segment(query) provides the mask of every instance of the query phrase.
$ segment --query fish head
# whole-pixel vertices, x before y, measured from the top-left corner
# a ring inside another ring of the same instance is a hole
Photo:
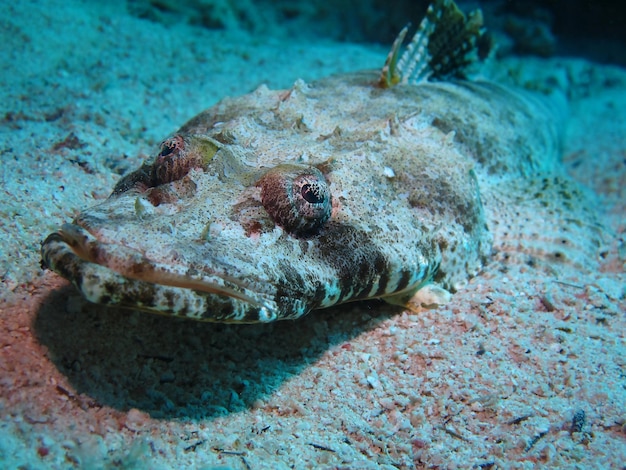
[[[385,218],[381,216],[381,226],[371,222],[372,200],[376,198],[379,211],[387,204],[371,183],[356,189],[346,183],[347,177],[357,178],[359,170],[336,149],[330,152],[320,139],[295,139],[283,150],[289,134],[268,135],[266,126],[259,133],[263,138],[253,137],[254,121],[242,116],[226,123],[214,121],[201,130],[191,124],[164,141],[152,159],[119,181],[109,199],[80,213],[71,224],[66,224],[46,239],[41,249],[45,265],[70,280],[89,301],[206,321],[252,323],[298,318],[312,310],[349,301],[411,291],[431,277],[438,263],[437,247],[430,242],[388,251],[379,236],[388,236]]]

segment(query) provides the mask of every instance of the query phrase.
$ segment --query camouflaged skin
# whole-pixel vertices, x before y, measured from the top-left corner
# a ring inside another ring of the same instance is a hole
[[[207,321],[230,322],[262,322],[300,317],[312,310],[359,299],[384,298],[402,302],[431,280],[453,292],[479,273],[491,251],[492,240],[481,201],[481,189],[507,178],[517,180],[554,170],[558,157],[560,119],[541,97],[489,83],[458,81],[378,88],[376,71],[330,77],[310,84],[298,80],[290,90],[270,90],[264,85],[249,95],[226,99],[189,121],[176,134],[165,140],[154,159],[121,180],[108,200],[86,211],[43,243],[43,262],[73,282],[89,300]],[[297,200],[275,205],[289,191],[304,204],[317,207],[310,214],[330,213],[326,220],[300,232],[278,216],[293,207],[296,220],[300,214]],[[262,198],[262,191],[276,191],[272,198]]]

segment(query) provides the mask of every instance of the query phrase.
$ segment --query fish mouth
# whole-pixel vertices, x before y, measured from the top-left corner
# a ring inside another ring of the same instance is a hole
[[[88,300],[95,303],[117,305],[169,315],[179,316],[204,321],[250,323],[268,322],[278,319],[278,307],[269,294],[251,290],[244,282],[221,273],[198,273],[186,267],[155,262],[136,250],[121,244],[103,242],[83,228],[75,224],[64,224],[58,231],[49,235],[42,244],[41,252],[44,265],[71,281]]]

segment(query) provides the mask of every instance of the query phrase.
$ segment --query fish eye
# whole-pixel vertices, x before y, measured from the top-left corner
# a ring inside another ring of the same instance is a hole
[[[156,185],[167,183],[181,179],[188,173],[192,166],[193,161],[187,157],[186,143],[181,135],[174,135],[174,136],[162,142],[160,151],[155,160],[153,168],[155,181]]]
[[[327,180],[320,170],[314,167],[291,165],[279,165],[266,173],[257,184],[261,189],[261,198],[263,206],[276,224],[296,236],[311,236],[318,232],[330,217],[332,206],[332,199],[330,190]]]
[[[304,183],[301,188],[301,195],[304,200],[311,204],[320,204],[324,202],[324,195],[320,188],[320,184]]]
[[[172,143],[171,140],[166,140],[168,141],[164,141],[161,145],[161,150],[158,155],[160,157],[164,157],[169,155],[174,152],[177,148],[178,147]]]

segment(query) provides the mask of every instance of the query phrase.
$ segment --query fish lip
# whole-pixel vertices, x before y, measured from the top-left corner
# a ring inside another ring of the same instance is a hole
[[[162,264],[149,259],[137,250],[121,244],[102,242],[87,229],[76,224],[64,224],[58,231],[49,235],[42,244],[41,252],[44,265],[72,282],[87,299],[95,303],[116,304],[162,313],[195,318],[200,320],[211,321],[248,323],[267,322],[278,319],[278,307],[270,294],[252,290],[241,281],[218,273],[191,275],[184,273],[185,267]],[[220,302],[222,308],[230,302],[235,310],[232,315],[224,313],[218,318],[205,312],[189,311],[189,305],[182,314],[170,305],[148,305],[110,298],[102,299],[102,293],[94,292],[94,279],[108,283],[108,292],[114,287],[122,290],[129,285],[140,286],[166,297],[177,295],[189,302],[195,298],[195,303],[204,303],[209,309],[214,302]],[[85,285],[85,276],[91,276],[92,285]],[[247,311],[253,311],[249,319]]]

